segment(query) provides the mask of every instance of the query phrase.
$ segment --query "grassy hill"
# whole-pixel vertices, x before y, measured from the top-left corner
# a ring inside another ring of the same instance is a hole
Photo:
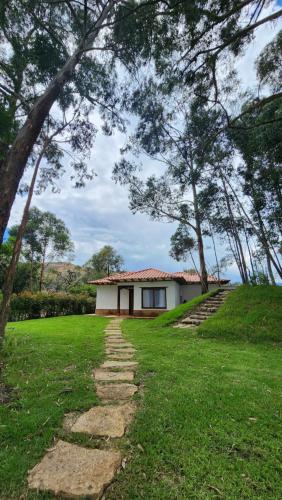
[[[281,409],[279,395],[281,388],[281,351],[276,342],[281,336],[281,288],[241,287],[231,295],[226,304],[213,318],[203,323],[199,329],[176,329],[170,324],[173,318],[195,306],[195,300],[183,305],[155,320],[127,320],[123,322],[124,333],[137,349],[137,357],[140,364],[138,375],[143,392],[139,398],[139,409],[124,446],[129,447],[132,457],[124,471],[119,475],[108,496],[109,500],[140,498],[157,499],[203,499],[212,500],[216,498],[237,499],[277,499],[282,497],[282,487],[278,476],[281,469],[279,442],[281,427],[279,416]]]
[[[199,335],[204,337],[234,340],[239,339],[254,342],[282,342],[282,287],[264,286],[239,286],[227,299],[225,304],[220,308],[218,312],[205,321],[197,330]]]
[[[198,335],[204,337],[210,337],[232,340],[240,339],[255,342],[267,341],[274,342],[282,342],[282,287],[264,286],[240,286],[229,295],[224,305],[213,315],[199,326],[197,330]],[[217,291],[212,291],[207,294],[200,296],[161,315],[151,322],[152,328],[166,327],[171,325],[190,312],[194,310],[208,297],[214,295]]]

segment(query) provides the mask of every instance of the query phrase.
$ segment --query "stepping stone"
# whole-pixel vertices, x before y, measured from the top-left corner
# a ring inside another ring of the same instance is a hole
[[[106,348],[123,349],[121,350],[128,348],[133,348],[132,344],[126,343],[118,343],[110,341],[112,342],[106,342]]]
[[[110,339],[106,339],[106,343],[114,346],[115,347],[123,346],[124,347],[132,347],[134,346],[130,343],[124,341],[124,340],[110,338],[112,339],[108,340]]]
[[[111,336],[106,338],[107,342],[110,341],[114,340],[114,341],[118,339],[120,342],[124,342],[124,340],[122,336]]]
[[[116,349],[115,347],[111,347],[106,349],[106,353],[107,355],[114,354],[125,353],[129,353],[133,354],[136,353],[136,349],[132,348],[130,348]]]
[[[120,383],[122,384],[107,384],[105,385],[97,384],[96,387],[97,394],[99,398],[107,400],[125,400],[130,398],[138,391],[138,387],[136,385],[132,384]]]
[[[116,338],[113,336],[112,335],[109,339],[107,336],[106,341],[106,342],[119,343],[124,343],[125,341],[123,337],[121,335],[120,338]]]
[[[101,368],[108,369],[121,369],[125,368],[125,369],[129,368],[132,369],[136,369],[138,365],[139,364],[135,361],[118,361],[112,360],[114,361],[109,360],[107,361],[105,361],[101,366]]]
[[[44,491],[52,492],[56,496],[64,496],[76,498],[82,497],[96,499],[101,497],[105,489],[112,481],[121,465],[122,457],[119,451],[92,449],[85,448],[59,440],[54,448],[45,455],[41,462],[34,467],[30,472],[28,478],[28,482],[29,488]]]
[[[89,434],[97,436],[106,436],[112,438],[118,438],[123,436],[127,426],[130,422],[136,409],[135,405],[132,403],[128,403],[120,406],[102,406],[91,409],[79,417],[71,429],[72,432]]]
[[[98,368],[94,370],[94,379],[100,381],[108,382],[115,381],[132,381],[134,378],[134,372],[132,371],[121,371],[117,372],[108,370],[105,370]]]
[[[108,358],[110,358],[112,360],[131,360],[134,356],[134,354],[132,353],[126,353],[120,352],[122,353],[108,353]]]

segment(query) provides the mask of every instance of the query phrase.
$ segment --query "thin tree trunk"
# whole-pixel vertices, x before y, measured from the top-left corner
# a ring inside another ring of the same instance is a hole
[[[218,258],[216,248],[215,242],[212,230],[211,231],[211,226],[210,221],[208,221],[209,223],[210,232],[212,240],[214,252],[216,262],[217,270],[217,276],[219,285],[220,287],[220,272]]]
[[[264,251],[266,256],[267,268],[269,277],[271,281],[272,285],[276,286],[275,280],[272,269],[271,264],[270,252],[264,228],[264,226],[259,209],[258,210],[255,206],[256,215],[257,213],[258,223],[260,228],[261,234],[261,240]]]
[[[33,291],[33,261],[34,261],[33,257],[33,253],[32,252],[31,259],[31,263],[30,278],[30,291]]]
[[[268,255],[267,254],[266,258],[268,274],[272,285],[275,286],[276,286],[276,284],[272,269],[271,262]]]
[[[238,254],[238,251],[235,243],[235,249],[233,246],[231,242],[231,238],[233,238],[233,235],[229,235],[228,231],[227,233],[229,244],[229,246],[233,255],[239,271],[242,282],[244,283],[244,276],[240,258]]]
[[[255,273],[253,262],[253,259],[250,247],[249,240],[245,226],[244,227],[244,231],[246,244],[248,251],[250,262],[250,264],[252,271],[253,276]]]
[[[12,206],[30,154],[42,128],[44,122],[52,106],[58,97],[65,84],[71,80],[75,69],[84,54],[85,50],[90,50],[99,32],[99,29],[109,14],[115,2],[114,0],[109,0],[105,6],[92,31],[88,36],[83,39],[78,47],[46,89],[39,99],[35,103],[24,124],[17,135],[6,159],[1,166],[0,179],[0,191],[1,195],[0,206],[0,244],[2,243],[4,232],[7,226]]]
[[[2,344],[5,332],[5,329],[9,315],[11,298],[12,294],[15,274],[21,251],[22,241],[28,220],[30,206],[32,198],[37,175],[41,161],[46,149],[46,145],[42,149],[36,162],[24,210],[21,222],[17,234],[10,263],[5,274],[5,277],[3,287],[3,297],[0,310],[0,345]]]
[[[197,197],[196,187],[194,183],[192,183],[192,187],[194,202],[195,222],[196,228],[197,242],[199,257],[200,268],[201,280],[201,290],[203,294],[208,292],[208,275],[206,267],[204,252],[204,248],[201,228],[201,224],[200,219],[198,206]]]
[[[281,268],[273,257],[269,249],[269,247],[267,239],[263,230],[263,234],[257,228],[246,212],[244,208],[232,186],[225,176],[224,177],[237,201],[239,207],[240,206],[241,208],[243,213],[250,225],[253,229],[258,239],[264,248],[266,255],[268,255],[269,259],[279,275],[280,278],[282,278],[282,272]],[[254,204],[254,200],[253,198],[253,202]],[[263,224],[262,222],[262,226],[263,228]]]
[[[248,284],[249,281],[248,276],[247,268],[245,258],[241,241],[236,225],[236,221],[235,220],[230,202],[229,195],[226,187],[225,180],[223,176],[221,176],[222,183],[227,207],[231,224],[234,241],[237,248],[238,254],[240,261],[242,272],[241,276],[244,284]]]
[[[46,253],[47,243],[45,243],[44,247],[44,251],[42,260],[41,265],[40,277],[39,286],[39,291],[41,292],[42,290],[44,277],[45,267],[45,263]]]

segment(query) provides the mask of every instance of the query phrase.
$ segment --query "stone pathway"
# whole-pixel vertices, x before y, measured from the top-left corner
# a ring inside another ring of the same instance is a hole
[[[97,394],[101,402],[100,406],[94,407],[82,414],[71,413],[65,417],[64,428],[73,434],[78,433],[93,436],[102,440],[99,449],[87,448],[59,440],[52,449],[49,449],[41,461],[29,472],[28,479],[29,488],[49,492],[57,496],[72,498],[86,497],[90,499],[100,499],[104,494],[106,489],[113,480],[121,467],[123,458],[120,452],[115,446],[115,441],[108,441],[123,437],[136,411],[136,405],[131,399],[139,389],[133,382],[134,372],[139,364],[132,359],[136,351],[130,343],[124,341],[120,327],[121,319],[116,317],[109,324],[105,331],[106,339],[106,351],[107,359],[99,368],[95,369],[93,373]],[[106,449],[101,449],[104,443]]]

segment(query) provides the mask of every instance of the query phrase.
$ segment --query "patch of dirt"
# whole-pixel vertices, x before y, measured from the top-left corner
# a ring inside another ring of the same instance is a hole
[[[143,374],[143,378],[150,378],[154,376],[156,372],[154,371],[148,371]]]
[[[9,387],[4,385],[3,383],[0,383],[0,405],[4,405],[9,403],[11,399],[12,390],[13,389]]]

